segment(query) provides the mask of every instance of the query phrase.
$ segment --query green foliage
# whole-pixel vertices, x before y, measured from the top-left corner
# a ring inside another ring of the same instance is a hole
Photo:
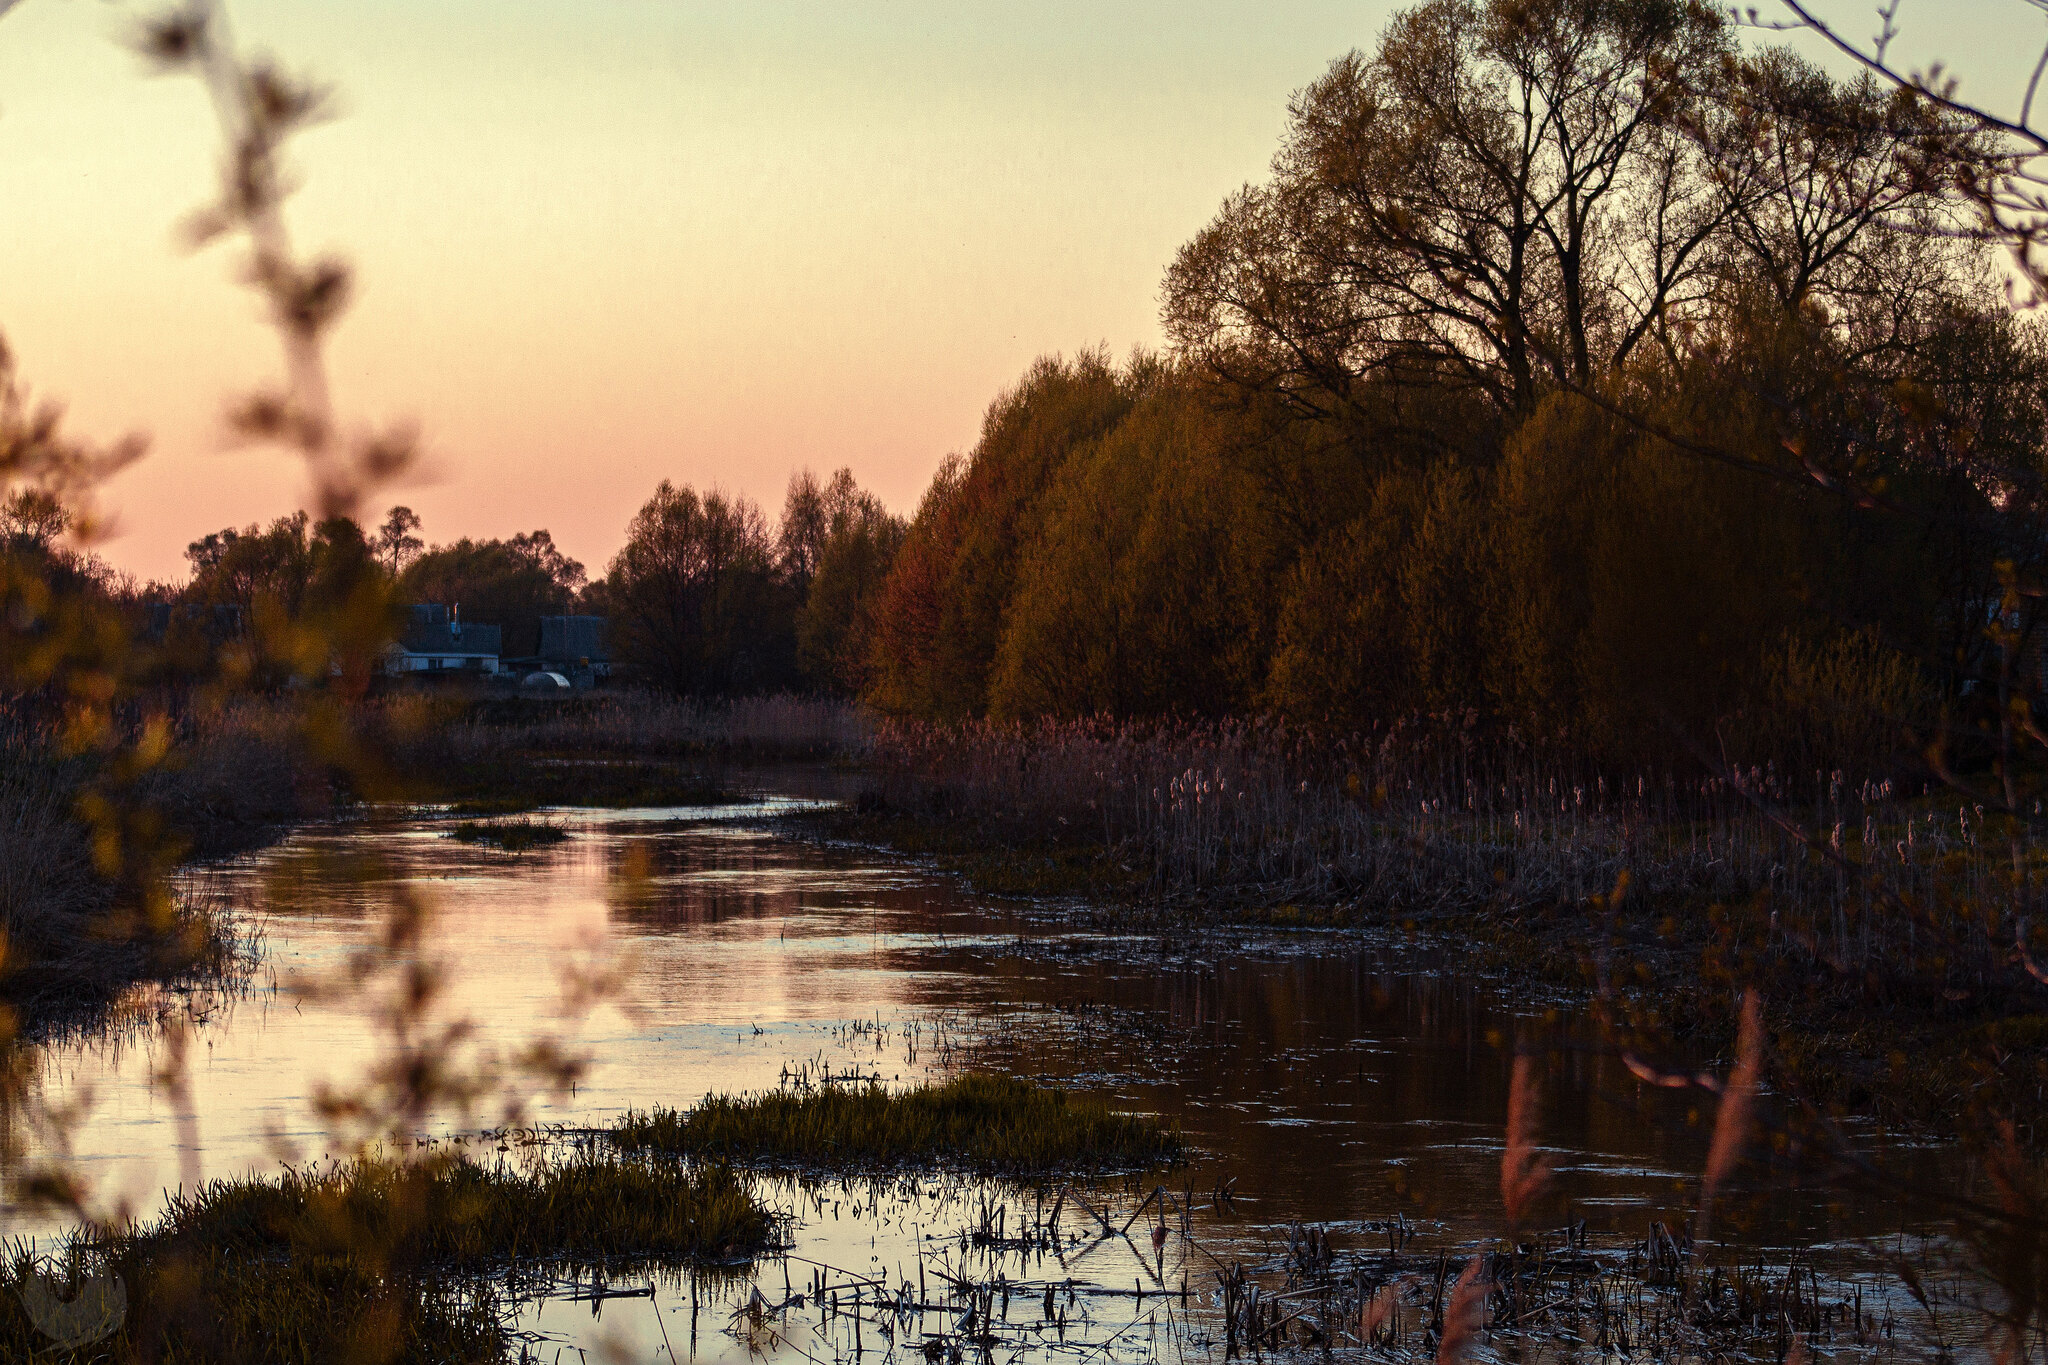
[[[2036,555],[1972,481],[1899,458],[1863,461],[1866,476],[1883,481],[1888,505],[1856,509],[1802,481],[1758,475],[1785,452],[1748,368],[1641,366],[1624,396],[1650,416],[1626,420],[1601,403],[1562,392],[1543,399],[1484,460],[1462,447],[1373,466],[1331,460],[1344,439],[1325,425],[1235,406],[1200,372],[1140,357],[1124,367],[1046,360],[992,411],[981,445],[937,476],[877,602],[867,698],[883,710],[927,719],[1209,715],[1265,710],[1308,722],[1360,727],[1419,713],[1470,710],[1543,735],[1572,735],[1602,762],[1670,758],[1686,735],[1719,734],[1731,760],[1826,768],[1890,763],[1958,675],[1986,667],[1999,555]],[[1776,375],[1816,369],[1833,344],[1808,330],[1732,314]],[[1991,330],[1984,351],[2015,382],[2048,377],[2035,349]],[[2039,400],[1984,416],[2018,456],[2043,424]],[[1863,640],[1860,668],[1813,662],[1847,636]],[[1951,382],[1956,404],[1978,404],[1981,374]],[[1686,445],[1709,438],[1742,458],[1704,459]]]
[[[1120,374],[1104,355],[1089,352],[1068,363],[1048,358],[1037,362],[1017,387],[991,404],[974,457],[956,470],[942,469],[914,522],[885,592],[872,660],[876,673],[871,695],[884,709],[951,718],[985,713],[998,650],[1022,555],[1041,530],[1047,489],[1076,448],[1109,432],[1128,415],[1137,398],[1134,375]]]
[[[1183,376],[1156,362],[1139,361],[1121,376],[1136,400],[1112,427],[1078,441],[1053,473],[1028,534],[1020,537],[1014,594],[1003,613],[987,710],[995,716],[1148,714],[1174,710],[1221,713],[1242,700],[1245,656],[1237,647],[1247,613],[1243,590],[1257,579],[1259,566],[1233,536],[1251,491],[1243,475],[1219,457],[1219,418],[1202,408]],[[976,459],[1003,457],[999,449]]]
[[[609,1139],[621,1149],[785,1166],[870,1170],[943,1164],[1008,1175],[1040,1174],[1060,1170],[1142,1168],[1179,1157],[1180,1139],[1153,1119],[1116,1112],[1104,1099],[1044,1088],[1012,1076],[972,1075],[894,1093],[878,1085],[829,1085],[808,1092],[776,1091],[748,1099],[714,1095],[686,1113],[663,1109],[628,1116],[612,1128]]]
[[[875,496],[857,489],[850,470],[840,469],[821,494],[812,482],[806,492],[807,472],[793,485],[782,523],[784,573],[792,583],[805,586],[795,625],[799,665],[806,682],[822,691],[857,694],[869,684],[876,607],[883,584],[907,533],[907,524],[885,508]],[[810,541],[791,537],[796,528],[803,528]]]

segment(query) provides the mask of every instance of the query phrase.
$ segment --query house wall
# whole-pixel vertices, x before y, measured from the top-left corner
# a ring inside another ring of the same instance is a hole
[[[477,672],[494,675],[499,671],[498,660],[494,655],[460,655],[444,653],[421,654],[399,651],[386,656],[385,667],[387,672],[418,673]]]

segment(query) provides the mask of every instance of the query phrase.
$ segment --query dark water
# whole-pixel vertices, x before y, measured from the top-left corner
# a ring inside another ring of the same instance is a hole
[[[496,1078],[478,1101],[437,1111],[420,1125],[429,1136],[468,1140],[502,1123],[591,1125],[636,1108],[853,1071],[895,1082],[958,1066],[997,1066],[1100,1091],[1180,1124],[1196,1153],[1174,1187],[1191,1196],[1235,1181],[1230,1205],[1200,1197],[1199,1233],[1158,1248],[1114,1238],[1071,1274],[1104,1286],[1205,1282],[1213,1257],[1258,1256],[1295,1220],[1328,1224],[1361,1243],[1397,1214],[1449,1251],[1499,1234],[1502,1135],[1516,1032],[1549,1038],[1541,1132],[1556,1170],[1551,1217],[1577,1216],[1615,1248],[1693,1210],[1708,1138],[1686,1099],[1646,1089],[1599,1048],[1577,1046],[1572,1015],[1460,974],[1423,949],[1325,934],[1231,934],[1167,941],[1077,931],[1055,913],[991,902],[879,855],[800,844],[764,828],[760,817],[802,799],[784,796],[722,809],[551,812],[571,838],[518,856],[455,842],[436,818],[310,830],[218,877],[262,924],[263,956],[252,987],[236,998],[170,1002],[170,1023],[51,1044],[35,1062],[49,1109],[72,1111],[63,1126],[19,1132],[31,1159],[67,1146],[99,1209],[150,1211],[166,1187],[344,1152],[358,1134],[318,1109],[322,1094],[379,1101],[375,1069],[399,1041],[388,1010],[396,965],[434,962],[444,989],[415,1031],[464,1026],[445,1050],[469,1073]],[[798,1217],[793,1260],[758,1272],[777,1302],[822,1264],[900,1284],[989,1197],[971,1186],[937,1181],[823,1193],[778,1185],[772,1195]],[[1902,1216],[1884,1203],[1783,1188],[1729,1202],[1718,1230],[1758,1257],[1804,1247],[1839,1271],[1878,1275]],[[521,1318],[539,1360],[609,1342],[628,1360],[686,1355],[689,1279],[651,1277],[654,1297],[589,1303],[566,1284]],[[1169,1353],[1156,1318],[1132,1331],[1142,1300],[1098,1303],[1094,1341],[1108,1357]],[[728,1327],[737,1289],[699,1286],[697,1354],[740,1357],[764,1344]],[[537,1038],[588,1061],[572,1092],[539,1090],[511,1061]],[[424,934],[392,963],[362,957],[405,902],[426,914]],[[10,1207],[6,1229],[24,1237],[60,1232],[48,1214]],[[1183,1321],[1169,1344],[1183,1354],[1203,1337]],[[852,1348],[819,1335],[808,1354]]]

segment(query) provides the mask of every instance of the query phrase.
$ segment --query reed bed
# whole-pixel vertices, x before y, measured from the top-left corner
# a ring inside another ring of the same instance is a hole
[[[1479,909],[1507,912],[1614,901],[1615,892],[1665,905],[1761,907],[1775,942],[1845,973],[1937,962],[1946,988],[1971,991],[2015,980],[2015,943],[2028,944],[2043,884],[2043,858],[2021,822],[1880,777],[1859,779],[1835,770],[1791,775],[1764,767],[1702,776],[1667,770],[1618,776],[1550,747],[1480,733],[1469,718],[1447,717],[1334,738],[1270,721],[1192,723],[882,724],[870,750],[879,779],[868,808],[985,825],[1012,839],[1097,847],[1104,861],[1158,896],[1254,894],[1271,904],[1291,899],[1364,904],[1392,920]]]
[[[877,1084],[825,1084],[779,1090],[753,1097],[712,1096],[686,1113],[662,1108],[628,1115],[609,1131],[610,1142],[624,1150],[791,1167],[870,1171],[918,1166],[948,1167],[1013,1176],[1073,1169],[1142,1169],[1177,1159],[1182,1149],[1177,1135],[1150,1117],[1117,1112],[1101,1097],[1072,1094],[1001,1075],[971,1075],[893,1092]]]
[[[0,719],[0,941],[6,948],[0,967],[0,998],[18,1010],[18,1022],[31,1033],[65,1025],[80,1013],[103,1008],[135,982],[218,979],[231,975],[249,954],[248,934],[217,887],[203,879],[189,879],[156,895],[133,878],[108,873],[93,827],[80,817],[80,803],[89,788],[85,762],[65,756],[48,731]],[[179,841],[177,827],[195,815],[192,803],[155,813],[156,828],[137,831],[137,837]],[[159,787],[176,783],[176,773],[158,779]]]
[[[802,1260],[774,1294],[761,1285],[731,1314],[730,1336],[754,1353],[794,1344],[819,1365],[879,1357],[936,1361],[1073,1359],[1131,1365],[1163,1359],[1373,1361],[1784,1360],[1799,1352],[1826,1352],[1833,1358],[1923,1360],[1930,1337],[1951,1341],[1980,1326],[1931,1267],[1910,1292],[1886,1273],[1849,1278],[1817,1269],[1802,1258],[1713,1260],[1679,1231],[1652,1222],[1641,1241],[1594,1239],[1579,1221],[1517,1241],[1452,1239],[1441,1226],[1395,1218],[1262,1228],[1242,1223],[1224,1184],[1209,1192],[1135,1180],[1090,1184],[973,1182],[957,1190],[922,1176],[882,1186],[853,1181],[818,1189],[816,1205],[891,1207],[926,1229],[955,1220],[953,1233],[925,1236],[913,1264],[839,1266]]]
[[[651,692],[623,689],[556,702],[521,699],[477,703],[447,726],[443,741],[456,751],[488,756],[511,744],[524,751],[556,755],[714,757],[732,761],[772,761],[833,758],[864,753],[873,729],[866,712],[844,700],[783,695],[708,700],[670,697]]]

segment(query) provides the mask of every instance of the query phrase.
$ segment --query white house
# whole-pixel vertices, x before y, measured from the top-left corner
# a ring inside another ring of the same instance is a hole
[[[413,604],[407,629],[397,642],[387,648],[382,657],[382,672],[393,675],[468,673],[492,675],[498,673],[502,631],[498,625],[464,625],[459,618],[459,606],[452,612],[446,605]]]

